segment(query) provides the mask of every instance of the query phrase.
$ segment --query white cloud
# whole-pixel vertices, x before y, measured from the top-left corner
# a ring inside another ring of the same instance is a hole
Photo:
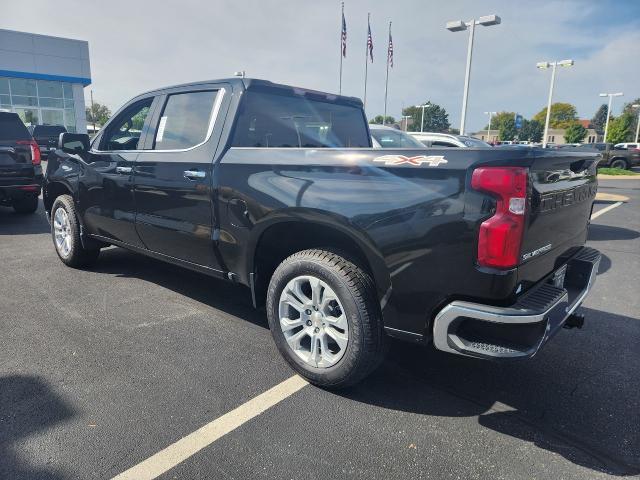
[[[627,100],[640,96],[639,75],[640,32],[612,24],[610,28],[590,26],[589,18],[597,14],[598,3],[579,1],[514,2],[506,0],[435,3],[422,0],[384,1],[345,0],[349,43],[344,68],[343,93],[362,97],[367,13],[371,11],[375,61],[369,68],[368,115],[382,113],[388,21],[393,20],[395,66],[390,75],[389,113],[398,117],[401,108],[429,99],[446,107],[453,125],[458,126],[462,93],[467,33],[450,33],[443,27],[447,20],[498,13],[504,22],[499,26],[477,29],[469,104],[468,126],[475,130],[486,124],[484,110],[515,110],[530,117],[545,105],[550,73],[535,69],[537,61],[574,57],[577,65],[559,72],[555,100],[574,103],[582,117],[591,117],[601,100],[597,95],[600,91],[623,90]],[[245,69],[250,76],[322,90],[337,91],[338,79],[340,20],[340,2],[302,0],[224,1],[137,2],[120,0],[101,2],[32,0],[28,2],[13,2],[3,7],[4,28],[85,39],[90,43],[94,97],[114,108],[140,92],[175,83],[230,76],[235,71]],[[623,4],[608,14],[624,18],[627,7]]]

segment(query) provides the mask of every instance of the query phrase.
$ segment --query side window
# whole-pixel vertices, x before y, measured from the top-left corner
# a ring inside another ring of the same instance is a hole
[[[447,148],[452,147],[456,147],[456,145],[448,142],[442,141],[433,141],[432,143],[432,147],[445,147]]]
[[[173,150],[190,148],[200,144],[205,141],[209,128],[214,103],[218,92],[214,91],[201,91],[168,95],[157,129],[154,146],[154,150]]]
[[[128,108],[112,121],[109,126],[102,139],[101,146],[101,150],[107,151],[126,150],[141,150],[143,146],[140,141],[142,130],[146,119],[149,113],[153,98],[149,98],[135,104]]]

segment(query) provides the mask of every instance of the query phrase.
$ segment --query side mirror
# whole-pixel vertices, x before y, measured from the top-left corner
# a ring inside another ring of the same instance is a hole
[[[86,134],[78,134],[66,132],[59,135],[58,144],[58,149],[70,154],[83,154],[89,150],[89,136]]]

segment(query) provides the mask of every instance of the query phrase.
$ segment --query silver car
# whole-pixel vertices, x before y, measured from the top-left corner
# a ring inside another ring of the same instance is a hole
[[[382,149],[387,148],[416,148],[420,149],[425,148],[424,145],[410,135],[403,131],[393,128],[380,125],[374,124],[369,126],[372,139],[373,147]]]
[[[452,147],[467,148],[476,148],[480,147],[485,148],[493,148],[489,144],[481,140],[472,137],[452,134],[427,132],[410,132],[410,135],[427,147],[442,148]]]

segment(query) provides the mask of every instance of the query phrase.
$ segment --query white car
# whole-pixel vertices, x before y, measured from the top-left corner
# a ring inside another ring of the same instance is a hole
[[[477,147],[492,148],[489,144],[481,140],[471,137],[451,134],[430,132],[408,132],[411,136],[418,140],[427,147],[440,148],[454,147],[465,148]]]
[[[375,124],[369,125],[373,146],[375,148],[395,148],[409,148],[420,149],[424,148],[424,145],[405,132],[394,128]]]
[[[626,142],[624,143],[619,143],[614,145],[615,150],[616,149],[624,149],[629,150],[636,149],[640,149],[640,144],[638,143],[630,143]]]

